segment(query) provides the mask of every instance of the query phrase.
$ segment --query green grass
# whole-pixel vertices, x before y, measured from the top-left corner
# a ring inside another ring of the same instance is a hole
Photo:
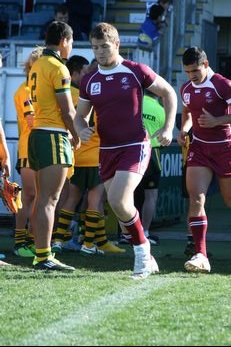
[[[31,269],[31,260],[19,258],[8,252],[6,259],[14,265],[10,268],[0,268],[0,294],[1,298],[0,319],[0,346],[7,346],[44,346],[48,345],[57,346],[101,346],[105,345],[114,346],[157,346],[161,345],[176,346],[231,346],[231,269],[230,242],[210,242],[208,248],[213,254],[211,261],[212,270],[211,274],[187,274],[182,267],[186,259],[183,253],[185,243],[181,241],[169,240],[162,240],[160,246],[151,248],[158,262],[161,271],[159,275],[154,275],[143,281],[134,281],[129,278],[133,265],[133,253],[128,245],[126,255],[113,255],[84,257],[77,253],[66,253],[58,258],[76,267],[76,272],[69,274],[54,272],[50,273],[36,272]]]

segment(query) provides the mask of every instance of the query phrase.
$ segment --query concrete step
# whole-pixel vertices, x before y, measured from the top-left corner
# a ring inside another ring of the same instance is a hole
[[[119,23],[117,22],[113,24],[115,25],[115,26],[120,33],[121,34],[125,32],[129,33],[133,33],[138,35],[139,30],[140,26],[140,23]]]
[[[144,20],[146,15],[142,8],[137,10],[137,9],[133,11],[129,10],[117,9],[111,9],[107,14],[107,19],[109,22],[113,22],[134,23],[143,23]]]
[[[117,1],[113,4],[108,4],[108,11],[110,11],[110,9],[128,9],[126,10],[143,9],[145,12],[146,10],[146,4],[145,2],[135,1],[129,1],[123,0],[125,1]]]

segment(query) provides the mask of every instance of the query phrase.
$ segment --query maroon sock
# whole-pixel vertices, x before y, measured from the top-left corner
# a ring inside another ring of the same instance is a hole
[[[147,239],[145,238],[143,227],[140,220],[138,211],[136,211],[136,213],[134,217],[130,220],[126,222],[121,222],[132,237],[132,244],[135,245],[139,245],[145,243]]]
[[[189,217],[189,225],[192,232],[193,237],[195,244],[195,249],[196,253],[201,253],[207,257],[206,246],[206,242],[207,222],[207,216],[202,216],[198,217]]]

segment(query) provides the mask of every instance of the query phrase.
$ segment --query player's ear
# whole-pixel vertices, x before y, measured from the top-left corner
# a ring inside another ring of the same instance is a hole
[[[116,47],[119,48],[120,44],[120,40],[118,40],[114,43],[116,43]]]
[[[204,63],[205,68],[207,68],[209,65],[209,61],[207,60],[205,60]]]

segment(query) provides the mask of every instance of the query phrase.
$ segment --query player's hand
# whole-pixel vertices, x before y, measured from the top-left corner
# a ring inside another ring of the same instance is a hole
[[[75,150],[79,149],[81,145],[81,141],[79,137],[75,138],[74,139],[73,137],[69,139],[70,142],[73,149],[74,150]]]
[[[186,146],[186,142],[187,138],[188,135],[186,131],[180,131],[177,136],[177,143],[181,146],[183,147]]]
[[[30,129],[34,128],[33,127],[34,121],[34,114],[29,114],[31,115],[27,115],[26,118],[27,124]]]
[[[85,142],[89,141],[89,140],[93,134],[95,130],[94,125],[93,127],[89,127],[85,128],[84,129],[80,131],[79,136],[81,140],[81,142],[85,143]]]
[[[151,140],[152,139],[156,137],[159,142],[162,146],[169,146],[171,144],[172,140],[172,131],[170,130],[166,130],[163,128],[158,130],[151,136]]]
[[[203,108],[202,107],[203,112],[198,119],[198,124],[199,122],[200,127],[205,128],[212,128],[218,125],[217,121],[217,117],[214,117],[213,115]]]
[[[10,158],[6,157],[5,158],[1,158],[0,161],[0,165],[2,172],[2,173],[4,177],[9,178],[11,174],[11,165]]]

